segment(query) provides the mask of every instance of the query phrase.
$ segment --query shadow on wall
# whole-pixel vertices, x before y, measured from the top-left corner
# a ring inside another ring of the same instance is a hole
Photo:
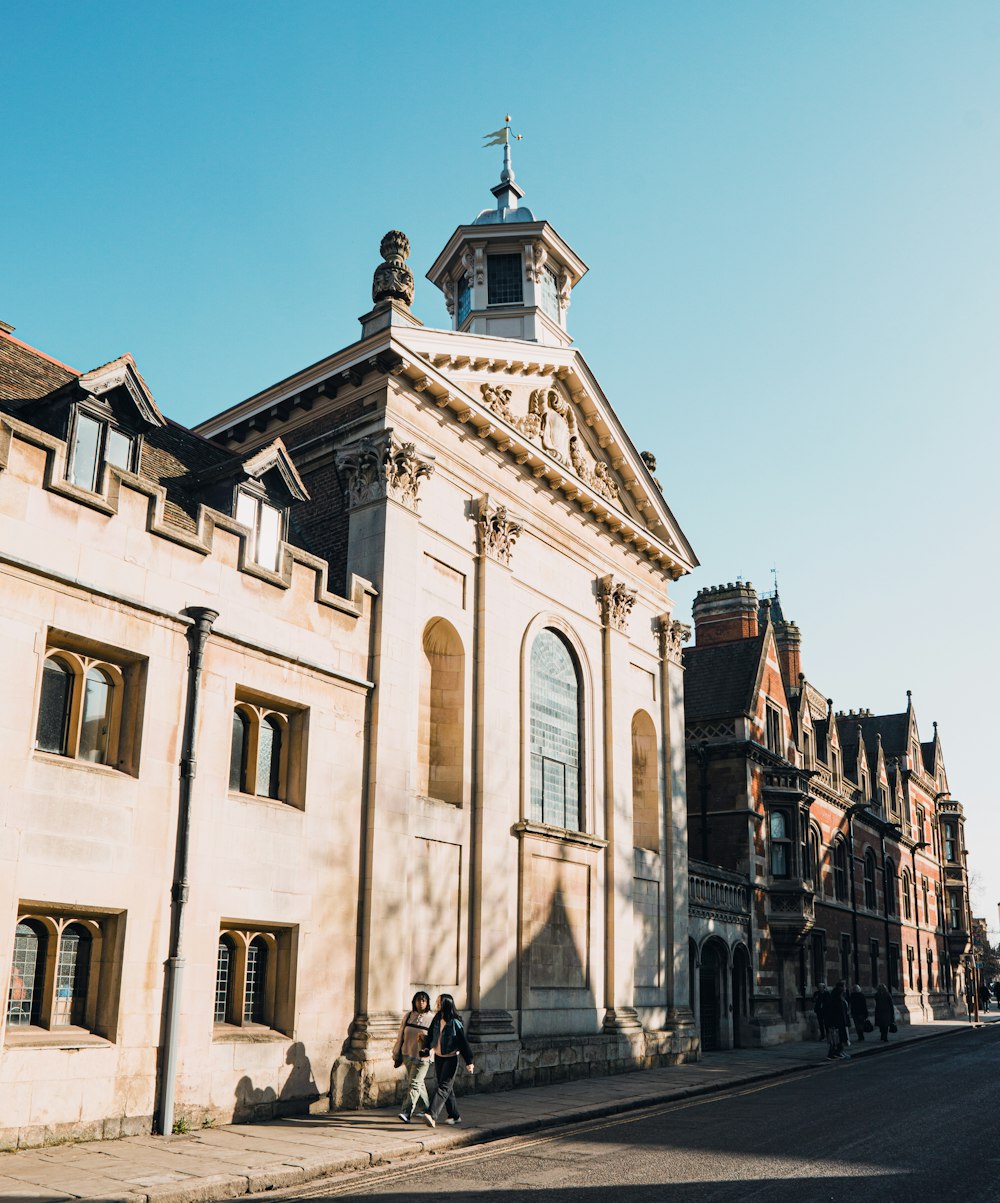
[[[309,1113],[310,1106],[319,1100],[320,1096],[313,1074],[311,1063],[301,1042],[295,1042],[289,1048],[286,1055],[286,1064],[293,1067],[279,1093],[270,1087],[256,1089],[250,1076],[242,1077],[236,1087],[232,1122],[249,1122],[269,1119],[279,1116]]]

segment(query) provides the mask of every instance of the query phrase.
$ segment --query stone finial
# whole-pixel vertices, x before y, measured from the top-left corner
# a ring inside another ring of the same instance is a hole
[[[392,299],[398,300],[408,307],[412,304],[414,296],[414,278],[412,272],[405,262],[410,254],[410,242],[405,234],[397,230],[391,230],[381,239],[380,250],[384,262],[377,267],[374,273],[372,291],[372,297],[375,304]]]

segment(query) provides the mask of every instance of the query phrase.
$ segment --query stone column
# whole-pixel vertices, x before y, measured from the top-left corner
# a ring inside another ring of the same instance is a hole
[[[348,561],[352,569],[370,578],[378,592],[373,618],[370,673],[375,686],[371,694],[363,818],[356,1014],[350,1030],[348,1051],[334,1064],[331,1103],[344,1108],[376,1103],[395,1089],[389,1056],[409,984],[406,950],[408,945],[407,867],[410,850],[409,818],[410,774],[416,739],[417,633],[413,631],[413,588],[419,577],[420,544],[417,527],[417,501],[420,485],[433,471],[432,457],[419,455],[413,443],[400,440],[391,430],[384,430],[339,449],[336,463],[351,506]]]
[[[514,1041],[517,1035],[513,1012],[517,1004],[517,919],[518,845],[510,830],[518,818],[521,709],[519,699],[519,649],[513,645],[506,621],[512,589],[511,558],[522,527],[502,504],[496,504],[485,495],[476,502],[478,552],[475,603],[473,807],[472,818],[469,1003],[471,1008],[469,1036],[477,1042]]]
[[[634,1005],[633,879],[634,867],[631,780],[631,714],[616,712],[614,692],[627,682],[629,670],[628,623],[637,592],[608,575],[598,582],[603,625],[602,666],[605,759],[606,883],[605,1014],[602,1027],[606,1033],[641,1034],[641,1024]]]
[[[682,647],[690,635],[690,628],[664,614],[657,625],[661,657],[661,694],[663,742],[663,795],[665,802],[664,896],[666,903],[665,943],[666,948],[668,1025],[677,1036],[693,1039],[696,1035],[696,1023],[690,1004],[690,981],[688,893],[688,852]]]

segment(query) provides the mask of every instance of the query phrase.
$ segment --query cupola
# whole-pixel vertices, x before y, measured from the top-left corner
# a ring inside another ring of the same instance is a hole
[[[499,183],[491,189],[496,201],[495,207],[483,210],[473,222],[458,227],[426,276],[443,293],[454,330],[564,347],[572,341],[565,325],[572,290],[586,272],[588,267],[546,221],[536,220],[531,210],[519,204],[525,194],[517,184],[511,160],[511,140],[520,137],[511,133],[509,115],[504,126],[488,136],[486,145],[503,145],[503,164]]]

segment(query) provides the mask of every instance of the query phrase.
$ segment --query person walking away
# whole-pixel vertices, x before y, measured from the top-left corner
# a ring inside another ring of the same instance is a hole
[[[824,1008],[823,1015],[828,1041],[828,1059],[836,1059],[841,1056],[843,1049],[840,1033],[842,1006],[840,995],[841,987],[839,983],[831,990],[826,991],[823,1004]]]
[[[874,1025],[879,1029],[881,1042],[888,1042],[888,1036],[889,1030],[894,1020],[894,1008],[890,992],[884,984],[880,983],[876,991],[874,1006]]]
[[[813,1009],[816,1016],[819,1027],[819,1039],[825,1039],[827,1035],[827,1027],[825,1018],[825,1014],[829,992],[825,982],[821,982],[815,993],[813,1001]]]
[[[429,1126],[435,1127],[443,1107],[447,1109],[447,1123],[454,1125],[462,1122],[454,1096],[454,1082],[460,1054],[469,1073],[474,1072],[474,1058],[461,1021],[457,1014],[453,997],[444,993],[436,1000],[436,1011],[422,1045],[422,1056],[428,1058],[433,1051],[437,1085],[423,1118]]]
[[[855,983],[851,992],[849,1005],[851,1017],[854,1023],[856,1033],[859,1041],[865,1041],[865,1026],[869,1018],[868,1002],[863,993],[859,984]]]
[[[393,1059],[395,1067],[405,1066],[406,1076],[406,1093],[399,1117],[403,1122],[410,1122],[418,1101],[422,1102],[425,1112],[429,1104],[425,1081],[430,1062],[420,1054],[433,1017],[430,1007],[430,996],[424,991],[417,991],[411,1001],[411,1008],[403,1017],[393,1050]]]

